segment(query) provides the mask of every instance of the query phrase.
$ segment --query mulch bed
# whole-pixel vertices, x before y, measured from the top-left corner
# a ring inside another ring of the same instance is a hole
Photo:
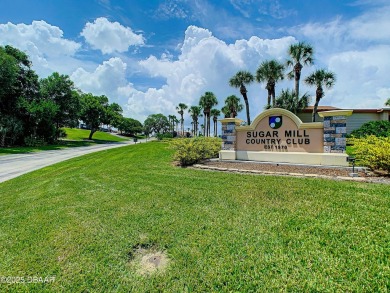
[[[264,174],[287,175],[301,177],[299,176],[313,177],[315,176],[333,179],[355,179],[359,181],[390,184],[390,176],[384,172],[372,172],[368,169],[359,167],[354,169],[357,174],[357,177],[351,177],[352,168],[346,167],[334,167],[298,165],[254,162],[247,162],[239,161],[241,162],[211,160],[202,163],[200,167],[203,166],[215,170],[235,172],[240,172],[259,171]]]

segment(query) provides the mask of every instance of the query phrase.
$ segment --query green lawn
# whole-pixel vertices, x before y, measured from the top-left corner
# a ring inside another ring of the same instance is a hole
[[[100,143],[119,142],[128,140],[128,139],[116,136],[109,133],[97,131],[93,136],[93,140],[88,140],[90,130],[78,129],[64,128],[67,134],[66,140],[60,140],[57,144],[51,145],[31,147],[18,147],[0,148],[0,155],[11,154],[18,154],[34,152],[48,150],[57,150],[71,147],[88,146],[93,144]]]
[[[5,280],[0,285],[0,291],[15,292],[278,292],[387,292],[390,288],[390,205],[389,185],[385,185],[312,179],[222,173],[174,167],[171,163],[172,152],[161,142],[134,145],[87,155],[40,170],[0,184],[0,276],[23,277],[28,280],[33,276],[44,278],[56,276],[53,283],[6,284]],[[155,274],[143,275],[130,261],[139,247],[160,250],[167,254],[169,262],[165,270]]]
[[[117,142],[124,141],[128,140],[128,139],[116,136],[106,132],[105,132],[98,131],[94,133],[92,138],[95,143],[108,142],[106,141],[113,142]],[[71,128],[64,128],[67,134],[67,135],[66,139],[73,140],[87,140],[89,136],[90,132],[90,130]]]

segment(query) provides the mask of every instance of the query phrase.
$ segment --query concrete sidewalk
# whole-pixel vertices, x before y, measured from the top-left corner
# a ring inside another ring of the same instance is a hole
[[[67,148],[62,150],[44,151],[26,154],[6,155],[0,156],[0,182],[3,182],[29,172],[60,162],[76,157],[95,152],[134,144],[133,140],[124,142],[93,145],[94,146]],[[138,140],[138,142],[145,142],[145,140]]]

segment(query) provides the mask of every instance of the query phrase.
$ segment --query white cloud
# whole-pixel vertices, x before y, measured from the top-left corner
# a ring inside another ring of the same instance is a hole
[[[14,24],[9,22],[5,24],[0,24],[0,45],[11,45],[27,53],[33,63],[34,67],[40,74],[45,75],[58,70],[57,66],[61,67],[65,60],[69,63],[73,63],[72,58],[80,48],[81,44],[68,40],[63,37],[63,32],[60,28],[51,25],[43,21],[33,21],[31,25],[23,24]]]
[[[80,67],[71,74],[71,78],[74,82],[76,86],[85,92],[90,92],[96,95],[105,95],[113,99],[111,102],[116,102],[120,97],[117,96],[118,88],[128,85],[125,77],[127,65],[119,58],[115,57],[103,62],[103,64],[97,66],[93,72],[86,71],[85,69]]]
[[[101,50],[102,54],[109,54],[115,52],[126,52],[130,46],[143,45],[144,41],[142,34],[136,34],[128,27],[123,26],[117,22],[110,22],[105,18],[101,17],[96,19],[92,24],[88,22],[81,33],[81,34],[85,39],[87,43],[91,45],[93,49]]]
[[[371,108],[382,107],[388,96],[390,89],[387,76],[390,65],[390,60],[383,56],[390,56],[390,46],[377,46],[379,47],[370,48],[364,51],[348,51],[332,56],[329,62],[329,69],[336,73],[338,78],[334,89],[323,102],[332,105],[344,108]]]
[[[248,70],[254,73],[262,60],[273,58],[283,60],[288,46],[296,39],[289,37],[273,40],[265,40],[254,36],[248,40],[239,40],[232,44],[228,44],[213,36],[209,30],[190,25],[186,31],[180,54],[176,60],[166,59],[165,55],[160,58],[153,56],[139,62],[144,69],[144,73],[150,76],[165,78],[165,85],[158,89],[150,89],[144,92],[138,91],[129,93],[128,107],[137,111],[142,111],[145,117],[148,113],[176,114],[175,108],[181,101],[189,106],[198,104],[200,96],[207,91],[211,91],[215,93],[219,101],[218,108],[222,107],[225,99],[229,95],[234,94],[240,97],[239,90],[229,86],[228,81],[236,72],[242,69]],[[248,87],[252,116],[260,112],[266,101],[266,92],[262,85],[255,84]],[[189,124],[188,115],[186,115]]]
[[[317,67],[325,67],[334,72],[338,78],[332,90],[326,92],[321,104],[336,106],[342,108],[378,108],[383,106],[390,89],[387,78],[390,67],[390,32],[383,28],[390,27],[390,20],[387,16],[390,12],[390,5],[368,9],[364,14],[350,20],[345,20],[339,17],[327,23],[311,23],[290,29],[290,33],[295,31],[314,46]],[[313,93],[315,89],[310,89],[303,85],[303,89]]]

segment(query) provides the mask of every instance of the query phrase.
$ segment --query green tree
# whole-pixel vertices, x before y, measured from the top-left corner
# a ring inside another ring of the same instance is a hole
[[[386,101],[385,106],[390,106],[390,98]]]
[[[293,68],[287,75],[289,79],[295,79],[295,95],[299,98],[299,84],[303,65],[309,65],[313,64],[313,47],[305,42],[301,42],[294,44],[290,45],[288,52],[290,58],[287,62],[287,66]]]
[[[28,104],[32,102],[40,99],[39,92],[39,86],[38,77],[35,72],[31,69],[32,65],[27,55],[23,52],[10,46],[0,47],[0,118],[0,130],[2,134],[1,140],[3,145],[7,145],[24,144],[24,138],[31,135],[34,131],[33,126],[30,122],[31,115],[28,111]]]
[[[243,106],[240,101],[240,100],[237,96],[233,95],[229,96],[225,99],[225,107],[229,108],[230,118],[235,118],[239,112],[243,110]]]
[[[312,117],[312,121],[315,122],[315,116],[317,112],[318,105],[320,101],[324,96],[324,87],[328,89],[332,88],[335,83],[336,79],[336,77],[334,73],[326,70],[324,69],[319,69],[310,75],[305,79],[305,83],[311,86],[316,86],[316,98],[315,103],[313,109]]]
[[[89,93],[90,94],[83,94],[81,97],[81,110],[80,117],[90,128],[90,132],[89,139],[92,139],[93,135],[99,128],[101,124],[105,121],[107,114],[106,110],[109,104],[108,99],[105,95],[99,96],[95,96]]]
[[[58,110],[54,118],[56,126],[57,132],[60,127],[68,126],[71,127],[75,127],[78,122],[80,106],[80,95],[76,90],[74,84],[67,75],[61,75],[55,71],[54,73],[46,78],[40,80],[40,92],[43,99],[52,101],[58,106]]]
[[[260,83],[262,82],[266,82],[266,89],[268,93],[267,107],[269,108],[271,105],[271,98],[272,100],[272,105],[275,106],[275,86],[278,81],[284,79],[284,75],[283,73],[284,69],[284,65],[276,60],[268,60],[270,61],[265,61],[261,63],[257,70],[256,75],[256,81]]]
[[[122,121],[122,118],[124,118],[122,115],[123,111],[122,107],[118,104],[117,103],[113,103],[106,106],[106,114],[104,119],[103,124],[106,124],[110,129],[109,125],[118,128],[118,127]]]
[[[204,118],[204,131],[203,135],[206,136],[210,136],[210,114],[211,108],[218,104],[218,101],[214,93],[210,92],[205,92],[205,94],[201,96],[200,100],[199,105],[203,110]]]
[[[144,127],[145,133],[149,134],[153,132],[157,134],[164,133],[168,131],[169,131],[169,122],[167,117],[160,113],[161,114],[155,114],[149,115],[145,121],[144,122]]]
[[[230,86],[241,89],[240,90],[240,92],[243,97],[245,103],[247,120],[247,124],[250,125],[251,123],[250,116],[249,103],[247,95],[247,92],[246,85],[248,85],[254,81],[254,77],[250,72],[246,71],[238,71],[229,81]]]
[[[309,95],[305,94],[300,98],[298,98],[294,92],[287,89],[288,90],[282,90],[281,94],[277,97],[275,104],[275,107],[285,109],[295,114],[297,114],[308,106],[310,98]]]
[[[180,119],[181,125],[181,136],[184,136],[184,117],[183,119],[184,109],[185,111],[188,107],[187,105],[183,103],[178,103],[180,104],[176,107],[176,111],[177,110],[179,115],[181,116],[181,121]]]
[[[200,106],[191,106],[188,111],[192,119],[192,127],[193,127],[192,131],[195,137],[198,133],[198,127],[199,123],[198,120],[201,115],[201,110],[202,110]]]
[[[29,117],[28,122],[32,131],[31,135],[26,137],[28,144],[32,145],[41,144],[40,140],[43,140],[43,142],[54,143],[58,136],[57,137],[58,132],[56,127],[55,120],[57,114],[59,110],[59,106],[53,101],[49,100],[40,99],[29,102],[28,101],[25,105]]]
[[[137,134],[137,133],[141,133],[143,131],[143,127],[142,123],[137,120],[131,118],[127,118],[122,116],[119,120],[119,123],[117,127],[118,129],[121,133],[122,134],[133,136]]]
[[[220,116],[221,112],[220,110],[216,109],[211,109],[210,114],[212,116],[213,116],[214,132],[214,136],[217,137],[217,127],[218,117]]]

